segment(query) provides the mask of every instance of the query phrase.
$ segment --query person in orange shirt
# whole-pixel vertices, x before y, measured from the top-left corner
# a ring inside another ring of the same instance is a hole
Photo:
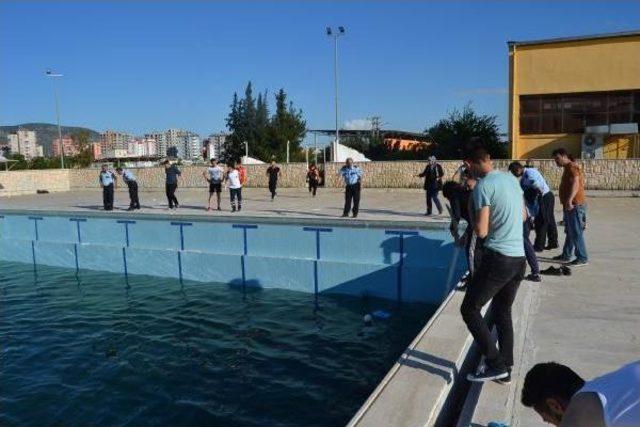
[[[584,188],[585,184],[584,174],[579,166],[565,149],[561,148],[553,151],[552,155],[557,166],[563,168],[563,172],[559,190],[559,195],[560,201],[563,207],[563,218],[566,236],[562,254],[553,258],[556,260],[567,262],[572,266],[583,266],[588,264],[588,256],[584,236],[584,231],[586,223],[586,201]],[[575,259],[571,260],[572,253],[575,253]]]
[[[242,164],[242,159],[240,158],[237,162],[235,168],[238,172],[240,180],[240,185],[244,186],[247,180],[247,174],[246,170]]]

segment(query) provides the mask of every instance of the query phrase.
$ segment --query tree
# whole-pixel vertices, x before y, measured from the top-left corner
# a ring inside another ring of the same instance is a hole
[[[432,153],[441,159],[459,159],[464,157],[477,142],[482,144],[488,151],[492,158],[507,158],[507,146],[500,141],[498,125],[496,123],[496,116],[486,115],[478,115],[468,103],[461,111],[455,110],[446,118],[441,120],[426,130],[436,145]]]
[[[237,93],[234,93],[233,100],[230,106],[230,112],[226,121],[230,134],[227,138],[224,145],[225,150],[224,161],[238,160],[245,152],[244,141],[248,141],[251,156],[268,162],[273,157],[281,160],[286,158],[287,140],[290,145],[290,159],[294,161],[303,160],[304,156],[300,145],[306,133],[306,123],[303,118],[301,110],[294,108],[292,101],[287,104],[287,96],[282,88],[275,94],[276,106],[275,113],[269,118],[268,95],[266,91],[259,94],[257,100],[254,99],[252,86],[250,81],[245,90],[245,95],[242,101],[238,99]]]
[[[87,167],[94,161],[93,154],[91,147],[90,134],[86,131],[78,131],[70,136],[78,150],[78,154],[74,157],[73,161],[74,165],[82,167]]]
[[[271,155],[279,159],[286,159],[287,141],[289,142],[290,161],[300,161],[304,160],[304,155],[300,145],[306,134],[306,122],[303,118],[302,110],[294,108],[292,101],[287,104],[287,96],[284,89],[280,89],[275,96],[276,104],[276,110],[270,121],[269,132],[269,144],[271,151]]]

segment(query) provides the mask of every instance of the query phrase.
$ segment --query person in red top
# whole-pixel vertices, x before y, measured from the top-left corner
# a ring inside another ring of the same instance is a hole
[[[309,188],[309,192],[313,194],[311,195],[315,198],[317,189],[319,184],[320,178],[320,174],[318,169],[315,163],[311,163],[308,169],[307,176],[307,180]]]

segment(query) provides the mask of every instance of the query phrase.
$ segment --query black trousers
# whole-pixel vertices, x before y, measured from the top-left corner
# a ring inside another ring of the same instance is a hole
[[[309,192],[311,192],[313,196],[315,196],[317,191],[318,185],[318,181],[314,180],[309,180],[309,184],[308,182],[309,188]]]
[[[345,202],[343,211],[343,215],[348,215],[351,210],[354,216],[358,214],[360,198],[361,187],[360,183],[355,183],[357,184],[346,185],[345,192]],[[351,208],[353,203],[353,209]]]
[[[535,229],[536,235],[534,243],[535,250],[539,251],[543,250],[546,243],[550,246],[558,246],[558,234],[554,211],[555,198],[553,193],[550,191],[540,197],[540,211],[535,220]]]
[[[242,188],[231,188],[229,189],[230,193],[230,200],[232,208],[236,207],[241,208],[242,200]]]
[[[129,181],[131,182],[127,182],[129,192],[130,200],[130,207],[133,208],[140,208],[140,205],[138,195],[138,185],[136,181]]]
[[[524,257],[512,257],[506,256],[485,247],[481,263],[478,270],[474,275],[468,287],[460,311],[466,324],[481,352],[485,356],[487,365],[497,369],[502,369],[513,366],[513,351],[514,339],[511,308],[524,275],[526,262]],[[499,351],[492,338],[489,326],[480,313],[482,308],[491,298],[493,302],[491,315],[497,328]]]
[[[168,202],[169,208],[173,208],[175,204],[176,208],[179,204],[175,194],[177,188],[177,184],[166,184],[166,194]]]
[[[111,184],[103,187],[103,206],[105,210],[111,210],[113,209],[114,197],[114,186],[115,185]]]
[[[271,194],[272,198],[276,195],[277,181],[278,180],[270,180],[268,186],[269,190]]]

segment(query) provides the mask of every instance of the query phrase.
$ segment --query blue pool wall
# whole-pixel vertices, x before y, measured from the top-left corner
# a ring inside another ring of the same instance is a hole
[[[313,294],[328,293],[379,297],[398,301],[439,303],[466,269],[464,258],[454,246],[446,224],[432,224],[423,228],[385,225],[324,225],[307,222],[263,222],[255,218],[242,218],[236,222],[177,217],[149,219],[144,217],[82,216],[24,213],[1,213],[0,218],[0,260],[16,262],[32,263],[35,269],[39,265],[64,267],[77,270],[86,269],[125,274],[138,274],[173,278],[192,281],[229,284],[234,286],[290,289]]]

